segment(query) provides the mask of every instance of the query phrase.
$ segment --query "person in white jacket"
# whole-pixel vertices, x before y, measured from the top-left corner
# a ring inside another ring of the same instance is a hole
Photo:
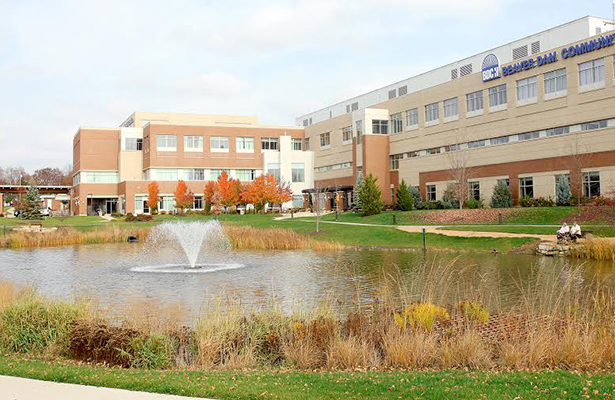
[[[562,225],[562,226],[557,232],[557,238],[559,239],[563,239],[569,236],[570,232],[570,228],[565,221]]]
[[[571,229],[570,230],[570,235],[572,239],[572,240],[576,241],[576,239],[581,238],[582,235],[580,226],[578,225],[576,221],[575,221]]]

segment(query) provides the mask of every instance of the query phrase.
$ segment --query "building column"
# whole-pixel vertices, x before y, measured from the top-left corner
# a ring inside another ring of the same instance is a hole
[[[4,196],[1,192],[0,194],[0,214],[3,214],[4,212]]]

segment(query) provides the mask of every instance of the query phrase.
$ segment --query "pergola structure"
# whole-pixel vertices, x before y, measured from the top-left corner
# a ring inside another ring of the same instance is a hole
[[[0,185],[0,213],[4,213],[4,194],[16,194],[20,196],[25,194],[31,186],[27,185]],[[70,195],[71,186],[50,185],[37,185],[35,186],[38,190],[40,195],[54,195],[61,194]]]

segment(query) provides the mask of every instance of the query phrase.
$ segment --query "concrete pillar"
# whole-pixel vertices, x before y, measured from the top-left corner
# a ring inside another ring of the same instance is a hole
[[[0,214],[3,214],[4,212],[4,196],[1,192],[0,194]]]

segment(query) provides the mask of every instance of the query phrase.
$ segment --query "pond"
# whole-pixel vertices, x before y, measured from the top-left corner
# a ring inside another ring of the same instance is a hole
[[[0,278],[21,285],[34,285],[41,294],[53,297],[74,298],[89,297],[113,315],[121,315],[128,306],[142,302],[163,306],[181,306],[191,318],[220,297],[232,297],[243,304],[258,306],[275,302],[285,309],[316,307],[326,301],[343,310],[370,304],[388,293],[394,296],[405,294],[415,298],[428,292],[434,295],[434,301],[445,303],[469,295],[480,296],[490,308],[505,308],[517,303],[529,290],[535,292],[557,291],[559,286],[572,285],[578,291],[590,292],[598,282],[615,288],[615,270],[612,263],[586,262],[564,258],[553,258],[517,255],[426,253],[418,251],[368,250],[349,250],[330,252],[298,251],[246,251],[232,252],[224,256],[208,257],[207,266],[198,271],[188,271],[174,266],[185,261],[177,251],[163,248],[154,250],[148,245],[123,243],[117,244],[10,250],[0,250]]]

